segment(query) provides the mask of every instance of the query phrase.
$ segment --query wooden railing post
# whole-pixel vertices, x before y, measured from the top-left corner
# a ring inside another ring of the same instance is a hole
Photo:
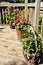
[[[37,21],[39,21],[39,17],[40,7],[40,1],[42,0],[36,0],[35,11],[35,29],[38,33],[38,26],[39,22]]]
[[[29,14],[29,20],[32,25],[33,27],[34,25],[34,23],[35,19],[34,21],[35,15],[34,8],[29,8],[30,13]]]
[[[28,0],[25,0],[25,17],[27,21],[27,10],[28,4]]]

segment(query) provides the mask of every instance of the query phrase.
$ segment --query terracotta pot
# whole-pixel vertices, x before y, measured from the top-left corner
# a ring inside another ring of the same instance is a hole
[[[16,29],[18,39],[21,39],[23,36],[23,31],[21,31],[18,29]]]

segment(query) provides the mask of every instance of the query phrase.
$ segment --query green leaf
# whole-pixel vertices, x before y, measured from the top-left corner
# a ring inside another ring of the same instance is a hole
[[[35,50],[31,48],[31,51],[33,51]]]

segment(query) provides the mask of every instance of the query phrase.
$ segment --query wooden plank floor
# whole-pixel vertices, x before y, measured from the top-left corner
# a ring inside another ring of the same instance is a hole
[[[22,46],[18,39],[17,38],[16,30],[10,29],[10,27],[9,26],[5,26],[3,30],[2,28],[0,31],[0,65],[25,65],[26,64],[27,65],[23,56],[22,51]]]
[[[1,29],[0,32],[0,65],[27,65],[27,64],[23,56],[22,50],[23,52],[22,48],[22,45],[17,38],[17,35],[16,30],[12,29],[9,29],[11,28],[7,25],[6,27],[4,24],[4,29]],[[42,63],[42,65],[43,65],[43,64]]]

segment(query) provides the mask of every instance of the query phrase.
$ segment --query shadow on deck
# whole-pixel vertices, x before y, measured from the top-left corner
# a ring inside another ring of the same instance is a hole
[[[43,52],[42,54],[40,64],[43,64]]]

